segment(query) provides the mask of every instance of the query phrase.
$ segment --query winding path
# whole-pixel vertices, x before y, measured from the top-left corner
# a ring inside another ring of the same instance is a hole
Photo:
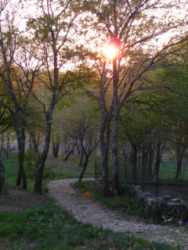
[[[87,199],[73,188],[71,184],[78,180],[76,179],[63,179],[65,180],[51,181],[48,185],[49,195],[56,200],[61,207],[62,207],[77,220],[82,223],[87,224],[91,224],[104,229],[108,229],[115,232],[133,233],[135,236],[146,239],[146,240],[164,243],[170,244],[174,246],[179,244],[184,250],[188,250],[188,232],[182,227],[177,227],[163,226],[151,224],[146,224],[134,221],[134,219],[130,220],[121,215],[118,214],[99,204],[92,200]]]

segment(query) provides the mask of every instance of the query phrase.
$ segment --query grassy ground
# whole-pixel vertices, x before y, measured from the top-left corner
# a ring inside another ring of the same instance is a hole
[[[70,157],[72,158],[68,161],[63,161],[62,157],[55,159],[53,157],[49,157],[47,161],[47,165],[48,171],[51,171],[51,174],[55,176],[55,178],[61,179],[64,178],[78,178],[80,174],[82,169],[79,166],[79,158],[77,157]],[[94,159],[91,159],[88,165],[88,167],[85,174],[85,177],[89,177],[94,176]]]
[[[6,177],[6,181],[9,185],[14,186],[16,182],[16,177],[18,165],[17,163],[17,159],[16,155],[11,155],[11,157],[9,157],[9,158],[5,160],[5,169]]]
[[[46,164],[45,175],[45,182],[48,182],[48,180],[56,179],[71,178],[75,178],[79,177],[81,170],[80,166],[79,168],[78,166],[79,162],[79,159],[75,157],[72,157],[70,161],[65,162],[61,159],[63,158],[55,159],[53,157],[49,157]],[[12,155],[9,159],[5,161],[6,167],[6,173],[7,181],[9,185],[15,185],[17,168],[17,160],[15,155]],[[161,164],[160,175],[161,180],[168,181],[174,180],[175,177],[176,167],[174,162],[164,162]],[[85,177],[90,177],[94,176],[94,159],[91,159],[88,168],[86,172]],[[26,163],[27,172],[29,173],[29,187],[33,186],[32,185],[32,180],[33,170],[31,170],[29,166],[28,167]],[[184,168],[182,179],[178,180],[181,182],[182,181],[187,181],[188,179],[188,168]]]
[[[163,162],[161,165],[160,174],[160,178],[163,180],[174,180],[176,175],[176,166],[174,161],[170,161],[166,162]],[[188,179],[188,169],[185,165],[183,169],[182,178],[181,177],[180,181],[187,181]]]
[[[160,244],[152,244],[142,240],[136,239],[133,237],[123,234],[115,234],[108,231],[101,230],[88,225],[83,225],[77,222],[69,216],[60,208],[55,205],[50,201],[48,204],[25,211],[21,213],[0,213],[0,249],[3,250],[102,250],[171,250],[176,249]]]
[[[35,197],[32,196],[33,201],[29,203],[26,198],[27,206],[23,206],[24,210],[19,210],[19,212],[13,212],[12,210],[8,212],[0,212],[0,250],[102,250],[173,250],[176,248],[173,248],[159,244],[152,244],[125,234],[115,234],[108,231],[101,230],[91,226],[83,225],[77,222],[69,216],[60,208],[51,201],[39,202],[35,202]],[[77,167],[77,163],[76,159],[74,163],[64,165],[62,161],[55,162],[54,160],[49,159],[47,163],[47,169],[45,175],[47,181],[50,179],[58,179],[70,177],[77,177],[81,170]],[[17,165],[16,157],[12,156],[10,159],[6,160],[6,174],[8,184],[12,186],[15,184]],[[17,195],[11,204],[12,207],[21,205],[21,199],[20,197],[16,200]],[[87,176],[93,175],[92,165],[88,170]],[[0,199],[0,208],[2,206],[1,202],[6,203],[6,199]],[[25,194],[30,201],[30,197],[31,193]],[[30,185],[32,182],[30,179],[29,181]]]
[[[79,162],[78,158],[74,157],[75,158],[72,157],[70,161],[64,162],[61,158],[56,160],[51,157],[50,157],[47,162],[47,166],[50,173],[51,171],[51,177],[56,178],[54,179],[71,178],[78,178],[82,168],[78,167]],[[164,181],[170,181],[170,182],[175,180],[176,170],[176,166],[174,161],[169,161],[167,162],[162,162],[160,170],[160,179]],[[91,159],[89,165],[85,174],[85,177],[90,177],[94,176],[94,159]],[[185,166],[183,170],[182,177],[177,182],[188,181],[188,168]]]

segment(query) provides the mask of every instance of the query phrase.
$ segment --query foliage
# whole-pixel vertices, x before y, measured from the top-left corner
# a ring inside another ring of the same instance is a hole
[[[10,250],[17,249],[24,250],[28,249],[28,246],[32,245],[32,249],[39,250],[73,250],[90,249],[97,250],[101,249],[108,250],[112,248],[115,250],[121,250],[125,249],[134,250],[164,250],[175,250],[176,248],[169,247],[161,244],[149,243],[143,240],[133,238],[134,237],[123,234],[116,234],[87,225],[83,225],[77,222],[69,216],[58,207],[51,202],[45,206],[36,207],[19,214],[9,213],[0,213],[0,233],[1,237],[10,239],[11,241],[9,248]]]

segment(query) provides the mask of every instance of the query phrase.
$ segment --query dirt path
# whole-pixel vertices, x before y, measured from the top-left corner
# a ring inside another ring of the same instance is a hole
[[[80,222],[86,224],[92,224],[98,227],[111,230],[115,232],[121,232],[132,233],[138,237],[143,238],[147,240],[170,244],[174,246],[179,244],[184,250],[188,250],[188,232],[182,227],[174,227],[140,223],[132,220],[126,220],[125,217],[121,216],[97,203],[95,201],[89,200],[74,190],[71,184],[77,180],[75,179],[67,179],[63,180],[54,181],[50,182],[48,186],[50,196],[54,198],[64,209]]]

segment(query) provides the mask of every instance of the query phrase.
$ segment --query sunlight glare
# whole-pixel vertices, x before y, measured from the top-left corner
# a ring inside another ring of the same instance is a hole
[[[113,44],[106,44],[103,48],[102,53],[105,57],[107,59],[111,61],[112,60],[118,57],[119,53],[119,48]]]

